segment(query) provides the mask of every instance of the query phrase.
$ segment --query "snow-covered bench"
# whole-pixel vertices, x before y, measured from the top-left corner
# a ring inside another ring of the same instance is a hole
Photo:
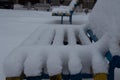
[[[49,76],[51,76],[59,74],[63,74],[62,78],[65,80],[70,80],[68,79],[75,80],[79,80],[83,78],[92,78],[93,76],[93,74],[106,73],[107,75],[108,69],[108,63],[106,60],[104,55],[105,55],[108,50],[107,45],[107,40],[109,39],[106,35],[97,42],[91,44],[91,41],[94,41],[95,35],[93,35],[92,31],[91,33],[89,29],[84,25],[80,27],[78,26],[73,27],[67,26],[69,27],[65,26],[46,28],[38,28],[35,32],[31,34],[31,36],[27,39],[17,48],[11,52],[11,53],[6,59],[4,63],[4,67],[5,75],[7,80],[22,80],[22,76],[21,78],[19,78],[22,73],[24,73],[26,79],[29,80],[38,80],[47,78],[48,80]],[[91,74],[90,67],[92,67],[92,72]]]
[[[63,17],[65,16],[69,17],[69,21],[71,25],[72,23],[72,16],[74,11],[76,7],[79,3],[79,0],[72,0],[69,5],[70,6],[61,6],[57,8],[54,8],[52,11],[52,16],[61,16],[61,24],[63,24]]]
[[[110,80],[114,80],[114,72],[115,68],[120,68],[120,56],[116,55],[112,56],[112,54],[110,52],[111,51],[106,52],[105,57],[106,55],[106,57],[109,62],[108,76],[108,78],[106,79]],[[88,29],[87,32],[89,34],[89,38],[91,42],[95,41],[94,42],[98,41],[98,39],[94,33],[93,33],[91,29]]]

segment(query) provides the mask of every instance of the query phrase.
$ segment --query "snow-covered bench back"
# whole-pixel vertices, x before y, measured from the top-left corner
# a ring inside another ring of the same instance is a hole
[[[110,42],[111,40],[110,45],[110,50],[113,55],[120,55],[120,45],[119,47],[120,39],[120,10],[119,12],[120,4],[119,6],[120,0],[98,0],[90,15],[89,16],[89,23],[91,28],[94,32],[98,38],[100,38],[106,33],[108,33],[111,37]],[[113,5],[115,6],[110,6]]]
[[[57,8],[54,8],[52,11],[52,16],[61,16],[61,25],[63,22],[63,16],[69,16],[70,17],[69,20],[71,25],[72,23],[72,15],[75,9],[75,8],[79,2],[79,0],[72,0],[69,5],[70,6],[61,6]]]
[[[92,45],[84,45],[86,44],[90,44],[90,42],[85,31],[86,31],[87,27],[86,26],[78,27],[64,27],[60,26],[62,27],[40,28],[39,28],[34,32],[17,48],[10,53],[6,59],[4,63],[4,69],[6,78],[7,77],[11,77],[20,76],[23,71],[26,76],[40,76],[42,72],[47,73],[51,76],[54,75],[61,73],[66,74],[77,74],[82,71],[83,72],[90,72],[90,67],[92,64],[92,66],[94,73],[104,72],[107,73],[107,63],[105,59],[104,60],[104,55],[107,50],[107,44],[106,39],[104,39],[106,36],[98,42]],[[65,40],[68,44],[69,45],[65,45],[64,42]],[[84,46],[78,45],[76,44],[79,43],[83,45]],[[98,68],[99,66],[99,70]]]
[[[77,5],[78,0],[72,0],[69,5],[71,11],[73,11],[75,7],[75,5]]]
[[[52,11],[52,13],[58,13],[59,14],[66,13],[70,14],[70,11],[73,11],[75,7],[77,4],[78,0],[72,0],[69,5],[70,6],[61,6],[57,8],[54,8]]]
[[[80,27],[79,26],[69,27],[70,26],[65,27],[67,26],[53,27],[49,28],[47,27],[39,28],[34,31],[29,38],[25,40],[22,44],[23,45],[66,45],[65,43],[69,43],[67,45],[75,45],[79,44],[82,45],[80,44],[84,45],[89,44],[91,43],[86,35],[85,31],[86,29],[86,28],[84,25]]]

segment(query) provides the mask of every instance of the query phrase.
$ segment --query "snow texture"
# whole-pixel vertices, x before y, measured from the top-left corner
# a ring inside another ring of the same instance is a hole
[[[71,26],[69,23],[67,20],[68,20],[68,18],[64,18],[65,22],[62,26],[60,22],[58,19],[59,18],[53,17],[51,16],[51,12],[34,11],[28,10],[10,10],[0,9],[0,45],[1,43],[0,48],[0,80],[5,80],[6,75],[4,75],[4,69],[3,64],[5,65],[4,61],[5,62],[7,62],[6,60],[8,56],[10,56],[12,53],[14,56],[15,48],[17,51],[20,46],[25,46],[36,45],[36,43],[40,40],[36,38],[40,38],[43,33],[45,29],[46,30],[49,29],[51,27],[56,27],[60,29],[62,27],[79,27],[81,26],[82,28],[82,24],[86,23],[86,20],[88,20],[88,15],[83,14],[79,15],[73,15],[73,23]],[[62,72],[68,74],[69,70],[68,71],[67,60],[67,56],[63,56],[65,60],[62,59],[63,64]],[[46,74],[47,72],[47,67],[45,63],[43,63],[44,70],[43,70]],[[19,57],[15,57],[12,59],[17,60],[18,64],[16,65],[19,65],[19,61],[16,59]],[[46,56],[43,60],[43,62],[47,62],[45,60],[47,59]],[[11,75],[15,73],[14,72],[10,72]],[[38,35],[37,36],[37,37],[34,37],[35,35],[34,34]],[[30,39],[28,38],[32,39],[32,37],[33,37],[33,40],[28,40]],[[20,74],[19,72],[17,75],[15,74],[16,76]],[[33,41],[36,40],[38,40],[37,41]],[[23,67],[19,68],[22,69],[22,68]],[[36,72],[37,74],[39,73],[37,72]],[[21,54],[20,56],[22,57]],[[13,66],[15,65],[14,63]],[[43,30],[43,32],[41,31]],[[20,61],[22,61],[21,59]],[[10,69],[9,67],[8,69]],[[28,44],[25,44],[26,43]],[[31,43],[33,44],[30,44]]]
[[[80,35],[75,33],[80,31],[84,31],[83,35],[88,36],[86,35],[85,34],[85,30],[87,29],[86,25],[82,25],[84,26],[76,27],[57,27],[45,28],[39,27],[41,28],[36,30],[38,31],[33,32],[33,34],[25,40],[25,42],[12,52],[11,53],[7,58],[4,63],[4,67],[5,75],[8,77],[15,76],[19,76],[23,70],[26,76],[36,76],[41,75],[41,72],[46,69],[47,70],[46,72],[51,76],[61,73],[64,73],[69,74],[67,73],[73,74],[77,74],[81,72],[85,72],[89,73],[90,71],[90,66],[92,66],[94,73],[107,73],[108,68],[107,65],[108,65],[106,60],[104,56],[108,49],[107,39],[108,41],[109,37],[107,37],[107,33],[101,40],[96,43],[88,45],[78,45],[76,41],[77,41],[76,35],[78,36]],[[65,36],[67,37],[68,45],[65,46],[63,40],[65,40]],[[83,38],[82,40],[86,39],[86,37],[81,36],[80,38],[84,37]],[[43,32],[42,35],[38,35],[39,33]],[[14,57],[17,57],[16,61],[15,59],[14,61]],[[61,42],[56,42],[57,40]],[[102,45],[105,44],[106,44],[106,46]],[[32,39],[32,43],[31,45],[31,41]],[[67,69],[64,71],[62,70]],[[57,31],[60,30],[60,32]],[[26,41],[27,43],[27,44],[25,43]],[[66,33],[67,35],[64,34]],[[13,65],[16,64],[15,66]],[[55,43],[54,41],[55,39]]]
[[[110,49],[113,55],[120,55],[120,35],[119,29],[120,31],[120,25],[119,20],[120,22],[120,16],[119,12],[120,4],[119,6],[120,1],[118,0],[113,0],[115,1],[109,0],[98,0],[93,10],[90,15],[89,20],[89,26],[95,33],[99,39],[99,41],[95,43],[91,44],[87,37],[85,32],[87,28],[86,25],[78,27],[74,26],[70,27],[66,26],[59,27],[55,25],[50,27],[51,28],[46,27],[42,28],[44,27],[36,28],[38,29],[29,36],[23,43],[12,51],[6,58],[4,62],[4,67],[5,76],[8,77],[14,76],[18,76],[20,75],[22,71],[24,71],[26,76],[36,76],[41,75],[41,72],[44,71],[50,75],[50,76],[58,74],[62,72],[62,73],[67,74],[76,74],[80,72],[84,72],[89,73],[90,71],[90,67],[92,66],[94,74],[95,73],[107,73],[108,69],[108,64],[104,56],[106,52]],[[30,22],[34,23],[34,19],[36,23],[37,20],[33,18],[32,17],[33,21],[28,22],[30,18],[25,18],[27,17],[31,16],[31,14],[26,14],[24,19],[22,14],[12,13],[11,14],[6,12],[4,15],[4,9],[1,15],[0,13],[0,16],[5,16],[10,17],[12,14],[15,17],[19,16],[19,18],[22,17],[22,19],[17,20],[21,23],[21,21],[26,23],[26,22],[30,24]],[[76,36],[75,38],[76,33],[80,39],[82,44],[86,44],[84,45],[78,45],[74,42],[76,42]],[[64,39],[64,37],[67,32],[67,37],[68,45],[65,46],[63,43]],[[39,12],[34,12],[37,14],[35,15],[32,14],[35,17],[40,17]],[[44,17],[47,15],[43,16],[45,15],[41,16]],[[16,17],[14,20],[16,21]],[[9,14],[10,16],[6,15]],[[60,32],[57,31],[61,30],[60,31]],[[59,40],[59,42],[56,41]],[[113,5],[115,6],[110,6]],[[8,11],[11,12],[13,11]]]
[[[98,0],[89,17],[89,22],[90,26],[94,31],[98,38],[100,38],[106,33],[108,33],[110,36],[111,37],[109,41],[110,41],[110,50],[113,55],[120,55],[120,44],[119,46],[120,40],[120,21],[119,23],[120,19],[120,7],[119,3],[120,5],[120,0]]]

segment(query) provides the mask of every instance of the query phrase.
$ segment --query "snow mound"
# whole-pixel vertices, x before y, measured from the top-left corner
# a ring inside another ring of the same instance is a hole
[[[110,50],[113,55],[120,55],[120,9],[119,11],[120,7],[120,0],[97,0],[97,4],[96,2],[95,6],[92,11],[89,17],[89,22],[90,26],[97,36],[99,38],[101,38],[104,34],[108,33],[111,37],[110,42],[111,40],[110,45]]]
[[[92,66],[94,73],[107,73],[107,62],[104,56],[105,54],[108,50],[108,45],[107,41],[109,38],[107,35],[107,34],[96,43],[92,44],[89,43],[91,43],[88,38],[86,34],[87,27],[85,25],[78,27],[56,27],[46,28],[48,27],[39,28],[34,32],[18,47],[11,52],[6,59],[4,63],[4,68],[5,76],[8,77],[20,76],[20,75],[24,70],[25,75],[28,76],[37,76],[41,75],[42,72],[47,73],[51,76],[54,75],[61,73],[66,74],[77,74],[81,72],[85,72],[89,73],[90,71],[90,67]],[[83,41],[85,40],[89,41],[87,42]],[[86,35],[86,37],[84,36],[81,35]],[[80,39],[81,42],[79,42]],[[89,44],[91,45],[86,45]]]

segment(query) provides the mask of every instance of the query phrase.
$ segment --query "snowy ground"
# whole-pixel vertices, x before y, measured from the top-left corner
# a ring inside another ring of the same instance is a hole
[[[71,25],[69,24],[67,16],[65,19],[64,17],[64,23],[62,26],[60,23],[60,17],[53,17],[51,16],[51,12],[47,12],[31,11],[24,11],[20,10],[22,11],[17,10],[11,11],[13,10],[0,10],[0,56],[1,54],[0,59],[0,80],[4,80],[4,76],[3,72],[2,65],[3,62],[5,57],[15,48],[20,45],[22,41],[26,39],[35,29],[39,27],[50,26],[54,26],[58,27],[63,26],[79,26],[87,22],[88,18],[88,16],[84,14],[79,14],[73,15],[73,24]],[[119,80],[120,78],[117,76],[120,74],[120,70],[117,69],[116,72],[116,79],[114,80]]]
[[[3,72],[2,65],[3,62],[5,57],[15,48],[19,45],[20,45],[22,41],[26,39],[36,28],[46,26],[57,26],[55,27],[64,26],[60,24],[60,17],[52,17],[50,12],[45,12],[29,11],[24,11],[20,10],[22,11],[17,10],[11,11],[13,10],[0,10],[0,56],[1,54],[0,59],[0,80],[4,80],[4,76]],[[74,15],[73,18],[73,25],[70,25],[68,21],[68,20],[67,16],[64,20],[64,25],[69,26],[69,25],[75,27],[73,26],[78,26],[82,24],[87,21],[87,16],[84,14],[80,14],[82,15]]]

